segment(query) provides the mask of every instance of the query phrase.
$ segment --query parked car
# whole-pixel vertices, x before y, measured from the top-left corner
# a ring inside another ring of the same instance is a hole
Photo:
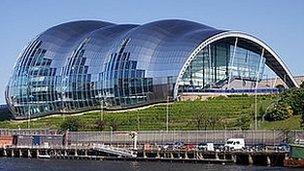
[[[253,144],[246,147],[246,149],[250,150],[251,151],[261,151],[266,149],[266,145],[263,143],[256,143],[258,144]]]
[[[198,150],[207,150],[207,143],[206,142],[202,142],[198,144],[197,147]]]
[[[183,147],[184,143],[185,142],[179,141],[178,141],[173,144],[173,148],[174,150],[177,149],[181,149]]]
[[[227,140],[224,146],[226,148],[229,150],[240,150],[245,149],[245,140],[242,138],[231,138]]]
[[[280,143],[277,147],[278,150],[281,151],[289,152],[290,151],[290,147],[289,144],[285,143]]]
[[[166,150],[170,150],[173,149],[173,143],[166,143],[166,144],[162,146],[162,149]]]
[[[223,151],[224,149],[224,145],[226,144],[220,143],[214,143],[214,149],[217,151]]]
[[[183,151],[184,150],[190,151],[195,149],[197,147],[193,144],[184,144],[182,147]]]

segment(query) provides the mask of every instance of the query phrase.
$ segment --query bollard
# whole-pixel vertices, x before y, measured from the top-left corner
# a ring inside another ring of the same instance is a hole
[[[87,150],[85,150],[85,156],[88,156]]]
[[[37,151],[37,157],[36,155],[37,159],[39,155],[39,150],[37,148],[36,153]]]
[[[14,157],[14,150],[12,148],[11,152],[11,156]]]

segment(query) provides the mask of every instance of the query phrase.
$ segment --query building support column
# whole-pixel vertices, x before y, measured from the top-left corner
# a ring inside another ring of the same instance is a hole
[[[252,165],[253,163],[253,159],[251,154],[249,154],[248,157],[248,161],[249,165]]]
[[[268,166],[272,165],[271,164],[271,161],[269,156],[268,155],[266,161]]]
[[[234,62],[236,50],[237,45],[238,41],[238,37],[236,37],[234,47],[233,53],[231,61],[232,62],[228,64],[231,66],[228,67],[230,71],[227,72],[229,72],[228,85],[228,87],[227,85],[229,91],[230,87],[230,83],[232,75],[233,70],[232,69]]]
[[[22,157],[22,150],[21,149],[17,150],[19,151],[19,157]]]
[[[157,150],[157,154],[156,158],[160,158],[160,152],[161,151]]]
[[[4,149],[3,156],[6,157],[7,156],[7,152],[5,148]]]
[[[174,156],[172,152],[170,152],[170,158],[173,159],[174,159]]]
[[[27,155],[29,159],[30,158],[33,156],[31,156],[31,152],[29,148],[27,151]]]
[[[235,154],[232,154],[231,157],[234,163],[237,163],[237,158]]]
[[[186,150],[185,155],[185,159],[189,159],[187,152]]]
[[[143,157],[146,158],[147,158],[146,153],[145,149],[144,151],[143,149]]]
[[[78,156],[77,149],[75,149],[75,156]]]
[[[219,156],[218,152],[215,152],[215,159],[218,160],[219,160]]]

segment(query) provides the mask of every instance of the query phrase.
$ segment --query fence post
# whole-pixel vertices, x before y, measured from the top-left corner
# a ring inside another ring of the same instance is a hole
[[[226,133],[226,125],[225,127],[224,134],[224,138],[222,142],[225,142],[227,136]]]
[[[175,130],[175,128],[172,133],[173,134],[172,139],[173,137],[172,142],[174,142],[175,138],[175,133],[174,135]]]
[[[207,130],[204,130],[205,134],[205,142],[207,142]]]
[[[273,146],[275,146],[275,128],[273,131]]]
[[[196,130],[196,144],[200,143],[198,141],[198,130]]]
[[[111,128],[110,135],[110,144],[112,144],[112,132],[113,132]]]

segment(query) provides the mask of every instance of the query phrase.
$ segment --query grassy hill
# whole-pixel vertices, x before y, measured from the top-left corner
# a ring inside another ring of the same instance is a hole
[[[209,129],[238,129],[242,128],[249,129],[253,127],[254,113],[254,104],[255,100],[254,96],[240,95],[236,96],[231,96],[227,97],[221,96],[204,101],[197,100],[195,101],[182,101],[168,104],[169,118],[169,130],[186,130]],[[117,130],[166,130],[166,114],[167,104],[160,104],[149,108],[124,112],[109,113],[105,112],[103,118],[106,123],[105,130],[110,130],[111,123],[115,123]],[[74,117],[81,122],[80,130],[97,130],[96,121],[100,120],[101,116],[100,112],[88,112],[82,115],[72,116],[62,116],[44,117],[31,121],[31,128],[43,128],[58,129],[63,121],[68,117]],[[299,129],[299,117],[295,116],[286,121],[276,122],[267,122],[259,123],[259,129],[284,129],[284,125],[289,125],[294,129]],[[258,96],[258,114],[259,120],[267,108],[276,98],[276,96]],[[0,121],[0,128],[27,128],[27,121]],[[288,124],[290,120],[293,124]]]

